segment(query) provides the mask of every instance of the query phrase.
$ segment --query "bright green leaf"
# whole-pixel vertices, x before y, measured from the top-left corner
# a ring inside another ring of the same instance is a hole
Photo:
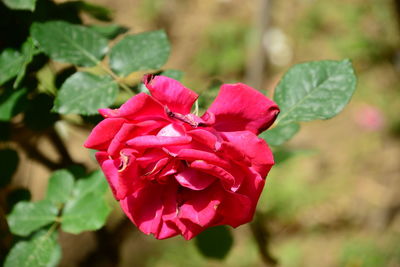
[[[62,216],[62,222],[61,227],[66,232],[77,234],[84,231],[92,230],[96,230],[100,228],[105,224],[107,217],[110,212],[110,209],[105,200],[105,192],[107,189],[107,183],[102,173],[98,171],[91,174],[89,177],[81,179],[76,183],[72,196],[65,205]]]
[[[338,114],[350,100],[356,87],[356,78],[350,60],[336,61],[327,60],[305,63],[296,65],[288,71],[280,82],[275,90],[274,99],[281,109],[281,113],[278,117],[278,124],[286,124],[291,122],[304,121],[309,121],[319,119],[328,119]]]
[[[65,170],[59,170],[54,172],[50,178],[47,191],[46,198],[48,200],[55,204],[62,204],[66,202],[69,198],[72,192],[74,184],[74,177],[69,171]]]
[[[179,70],[175,70],[171,69],[172,70],[166,70],[161,73],[161,75],[166,76],[173,79],[177,80],[181,80],[183,76],[184,73],[183,72]]]
[[[300,129],[300,125],[296,123],[290,123],[292,124],[287,124],[282,126],[278,126],[267,131],[262,133],[259,137],[264,139],[269,145],[276,146],[280,145],[291,139],[299,130]]]
[[[38,23],[34,23],[31,28],[31,34],[33,39],[37,41],[41,49],[54,60],[62,62],[70,63],[82,66],[93,66],[97,65],[107,51],[107,40],[96,32],[86,27],[67,23],[62,21],[50,21],[52,22]]]
[[[23,58],[21,54],[17,51],[12,49],[5,49],[0,55],[0,85],[4,84],[6,82],[17,75],[23,62]]]
[[[59,261],[61,257],[61,248],[57,241],[57,237],[56,232],[40,231],[31,239],[26,241],[21,241],[17,243],[13,246],[6,259],[3,267],[40,267],[44,266],[48,267],[57,266]]]
[[[128,31],[128,28],[115,24],[112,24],[108,25],[91,25],[90,28],[98,33],[104,37],[108,39],[113,39],[119,35],[124,33]]]
[[[9,149],[1,149],[0,152],[0,163],[1,161],[0,170],[0,188],[1,188],[9,184],[11,180],[13,175],[17,168],[19,163],[19,159],[18,154],[15,150]]]
[[[196,241],[196,245],[200,252],[206,257],[218,259],[222,259],[226,257],[231,248],[233,244],[233,237],[230,230],[227,226],[221,225],[223,226],[218,226],[207,229],[198,235],[195,240]]]
[[[170,52],[170,45],[167,36],[163,30],[158,31],[146,32],[134,35],[128,35],[113,47],[112,47],[110,55],[110,66],[119,75],[125,76],[135,71],[143,70],[158,69],[166,63]]]
[[[71,76],[65,81],[60,90],[54,103],[53,111],[55,111],[61,114],[75,113],[84,115],[97,114],[97,109],[107,107],[113,103],[118,93],[118,85],[109,76],[98,76],[84,72],[77,72]]]
[[[25,106],[25,97],[27,93],[27,91],[25,88],[16,90],[14,90],[10,88],[6,88],[0,95],[0,121],[8,121],[14,116],[23,110]]]
[[[18,74],[16,79],[13,85],[14,88],[17,88],[23,77],[25,76],[26,68],[31,61],[32,61],[33,57],[37,52],[35,48],[33,40],[29,37],[26,42],[22,45],[22,62],[18,71]]]
[[[28,10],[33,11],[35,10],[36,0],[2,0],[3,2],[8,8],[16,10]]]
[[[46,200],[35,202],[20,202],[15,205],[11,213],[7,219],[11,232],[16,235],[25,236],[42,227],[55,221],[58,213],[58,209],[51,202]]]

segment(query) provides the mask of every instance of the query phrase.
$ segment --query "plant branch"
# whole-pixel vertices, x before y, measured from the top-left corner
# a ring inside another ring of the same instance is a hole
[[[122,89],[123,89],[131,96],[133,96],[132,90],[124,83],[121,81],[121,77],[120,77],[116,74],[109,68],[102,63],[100,61],[99,66],[114,79]]]

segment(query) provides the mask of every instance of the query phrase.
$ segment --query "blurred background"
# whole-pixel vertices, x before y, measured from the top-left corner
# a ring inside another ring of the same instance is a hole
[[[184,71],[183,84],[201,94],[200,106],[205,110],[217,93],[219,82],[246,82],[270,96],[282,75],[292,65],[300,62],[325,59],[352,59],[358,78],[358,86],[352,100],[342,113],[332,120],[303,123],[299,134],[282,148],[274,151],[277,163],[270,173],[258,208],[260,216],[257,224],[266,234],[269,254],[282,266],[400,266],[400,22],[400,1],[390,0],[268,0],[92,0],[92,3],[103,5],[113,11],[114,22],[125,26],[133,33],[162,28],[166,30],[172,44],[172,53],[166,67]],[[125,220],[117,205],[110,197],[110,202],[115,208],[107,226],[109,236],[98,237],[92,232],[79,235],[60,234],[63,253],[62,266],[108,266],[101,255],[114,253],[115,266],[264,266],[269,259],[263,260],[249,225],[244,225],[233,231],[234,239],[233,247],[224,260],[210,260],[201,256],[192,241],[188,242],[179,237],[160,241],[139,232]],[[26,157],[21,158],[20,166],[14,180],[15,186],[29,187],[34,200],[43,198],[50,170]],[[82,145],[90,131],[60,123],[57,127],[63,129],[65,141],[72,158],[95,169],[96,165]],[[44,140],[37,141],[49,156],[56,154]],[[85,23],[92,23],[94,19],[82,15]],[[100,242],[112,242],[112,251]]]

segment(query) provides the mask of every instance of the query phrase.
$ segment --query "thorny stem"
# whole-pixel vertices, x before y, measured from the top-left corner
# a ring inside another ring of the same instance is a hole
[[[98,65],[106,72],[118,83],[120,87],[126,91],[130,96],[133,96],[132,90],[124,83],[122,82],[120,77],[117,75],[109,68],[102,63],[100,62]]]

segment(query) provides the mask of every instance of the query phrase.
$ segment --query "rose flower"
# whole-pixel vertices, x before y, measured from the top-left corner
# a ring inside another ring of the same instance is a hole
[[[152,95],[140,93],[130,99],[118,109],[99,109],[100,114],[105,118],[93,130],[85,143],[85,147],[98,150],[96,156],[115,197],[130,220],[145,234],[153,234],[158,240],[180,235],[189,240],[208,227],[225,224],[235,227],[251,221],[268,173],[274,163],[272,154],[266,142],[256,136],[271,125],[279,112],[277,105],[255,89],[240,83],[222,85],[219,94],[209,109],[200,117],[191,113],[191,109],[198,95],[177,81],[167,77],[146,75],[143,82]]]

